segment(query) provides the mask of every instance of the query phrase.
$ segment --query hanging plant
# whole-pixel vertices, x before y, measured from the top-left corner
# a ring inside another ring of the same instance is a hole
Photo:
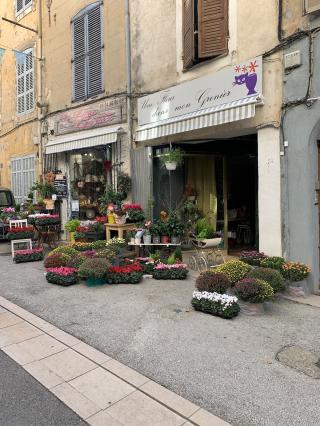
[[[183,164],[183,158],[185,153],[182,149],[178,148],[175,149],[170,149],[170,151],[160,155],[160,159],[161,165],[162,167],[167,169],[168,170],[177,170],[175,169]]]

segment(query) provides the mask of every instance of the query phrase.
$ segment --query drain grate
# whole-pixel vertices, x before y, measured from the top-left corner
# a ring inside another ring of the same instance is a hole
[[[320,355],[296,345],[291,346],[287,346],[281,349],[276,356],[277,360],[284,365],[294,369],[305,374],[315,379],[320,379]]]

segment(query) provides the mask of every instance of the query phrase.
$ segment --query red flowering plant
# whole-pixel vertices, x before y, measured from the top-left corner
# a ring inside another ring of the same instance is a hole
[[[14,256],[13,261],[16,263],[21,263],[33,261],[38,261],[43,260],[44,254],[43,248],[41,246],[40,248],[25,250],[19,250],[14,252]]]
[[[39,226],[41,226],[56,225],[60,223],[60,219],[59,215],[55,214],[36,214],[32,215],[28,215],[28,223],[33,225],[35,224]]]
[[[145,215],[142,208],[140,204],[130,203],[124,203],[123,208],[127,214],[127,222],[136,223],[144,222],[145,220]]]
[[[99,217],[96,217],[95,221],[101,223],[101,224],[105,224],[107,222],[107,218],[103,216]]]
[[[86,238],[86,232],[88,231],[88,227],[86,226],[78,226],[75,231],[74,236],[75,240],[83,239]]]
[[[71,267],[67,267],[61,266],[62,267],[50,268],[47,269],[46,278],[49,283],[57,284],[59,285],[68,286],[74,284],[76,284],[78,280],[77,273],[77,269]]]
[[[106,276],[108,284],[118,284],[122,283],[133,284],[137,284],[141,282],[143,275],[143,268],[138,262],[134,262],[134,263],[130,265],[118,266],[114,266],[109,268]]]
[[[22,239],[33,238],[34,236],[34,230],[33,226],[26,226],[22,227],[19,227],[11,228],[8,230],[7,237],[8,240],[13,240]]]

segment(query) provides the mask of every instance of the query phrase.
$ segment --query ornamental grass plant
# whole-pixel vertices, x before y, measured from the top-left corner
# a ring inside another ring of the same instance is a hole
[[[270,268],[266,268],[260,267],[251,271],[247,276],[247,278],[253,278],[265,281],[273,288],[274,292],[275,293],[276,293],[285,289],[286,284],[285,280],[278,270],[277,270]]]

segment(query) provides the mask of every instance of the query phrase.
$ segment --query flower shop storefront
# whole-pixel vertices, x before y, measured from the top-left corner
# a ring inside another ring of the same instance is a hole
[[[210,233],[219,233],[224,241],[224,248],[232,250],[240,250],[244,247],[255,248],[280,255],[282,251],[281,229],[280,174],[279,144],[280,138],[278,129],[261,126],[265,119],[265,108],[262,102],[262,80],[266,77],[263,73],[262,58],[258,57],[236,65],[227,67],[211,75],[192,80],[138,99],[138,125],[135,136],[137,148],[133,156],[133,165],[138,157],[143,171],[134,170],[133,182],[134,188],[134,201],[145,203],[146,196],[141,190],[154,200],[154,213],[157,217],[162,210],[186,210],[186,216],[199,213],[207,220],[206,228],[210,228]],[[182,149],[182,160],[175,159],[175,151]],[[238,71],[245,68],[248,72],[241,76]],[[198,230],[202,237],[209,238]]]

